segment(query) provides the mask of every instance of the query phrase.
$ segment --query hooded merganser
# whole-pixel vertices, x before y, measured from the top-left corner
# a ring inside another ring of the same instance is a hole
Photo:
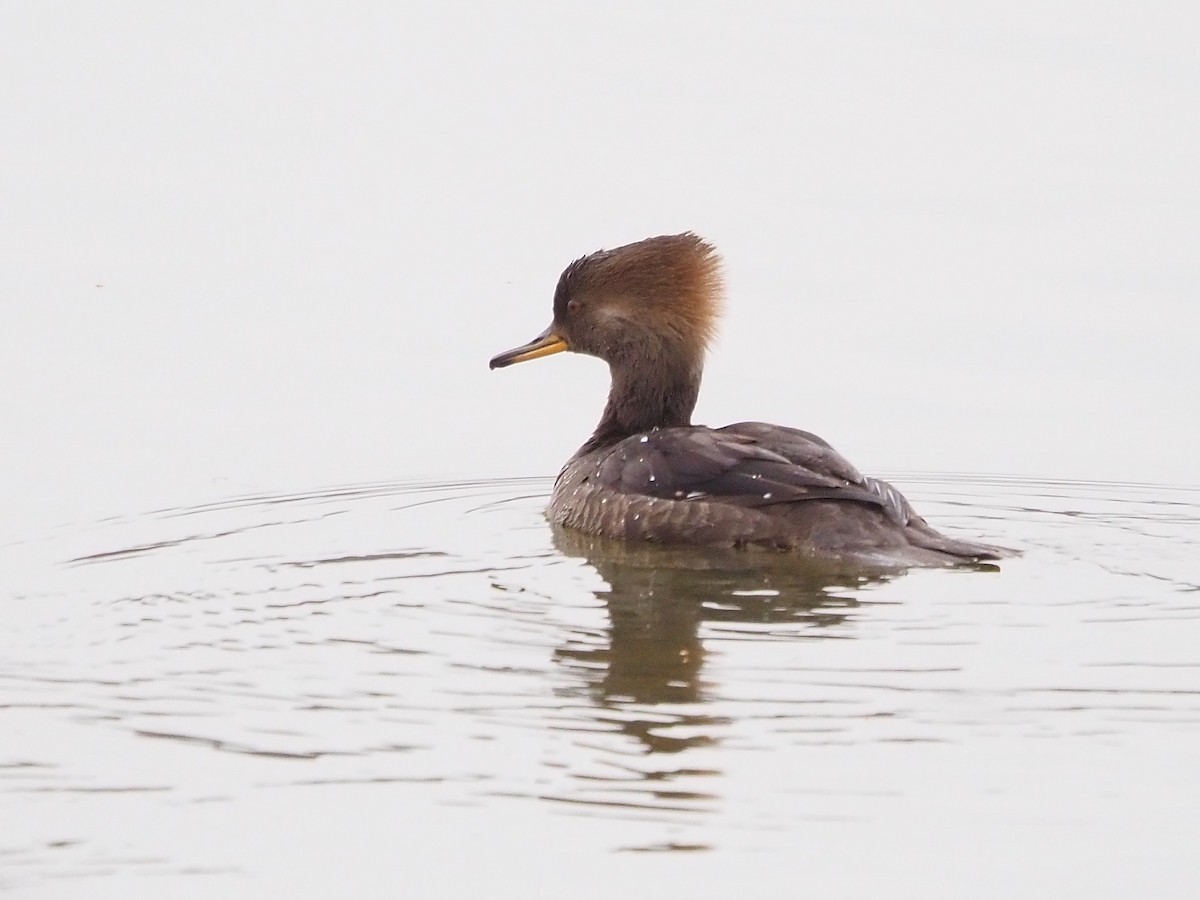
[[[552,522],[597,536],[709,547],[761,547],[794,552],[819,560],[881,566],[950,565],[1000,558],[1011,551],[946,537],[931,528],[890,483],[863,476],[822,438],[798,429],[749,421],[714,429],[690,424],[700,385],[705,351],[714,333],[724,289],[716,249],[693,233],[652,238],[578,258],[563,271],[554,294],[552,325],[531,342],[493,357],[489,366],[494,369],[568,350],[597,357],[610,364],[611,386],[606,406],[594,433],[567,462],[557,478],[547,512]]]

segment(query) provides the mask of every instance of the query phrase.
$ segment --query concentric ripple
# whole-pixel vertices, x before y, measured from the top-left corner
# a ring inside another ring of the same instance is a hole
[[[254,871],[257,861],[226,846],[182,845],[148,822],[173,821],[176,835],[213,803],[238,816],[335,791],[347,803],[363,785],[427,811],[500,809],[536,840],[583,816],[620,825],[599,839],[610,850],[670,851],[779,846],[779,835],[804,823],[886,823],[913,795],[978,758],[993,758],[991,772],[961,802],[987,807],[987,791],[1012,790],[1023,762],[1039,758],[1041,778],[1086,773],[1062,748],[1107,747],[1094,775],[1096,788],[1116,770],[1138,765],[1146,739],[1200,735],[1200,562],[1200,491],[1157,486],[903,475],[896,478],[927,518],[950,531],[1020,547],[1025,555],[990,571],[917,571],[887,579],[807,570],[788,557],[625,548],[550,529],[541,514],[551,483],[545,479],[356,485],[283,496],[251,496],[109,520],[0,550],[15,575],[3,600],[6,626],[0,640],[0,788],[8,814],[0,830],[1,885],[127,871],[173,875]],[[142,822],[122,838],[102,823]]]

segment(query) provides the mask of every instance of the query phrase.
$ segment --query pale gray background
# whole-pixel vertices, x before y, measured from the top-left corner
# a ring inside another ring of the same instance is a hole
[[[380,478],[553,473],[593,426],[607,382],[602,363],[564,357],[490,374],[486,359],[543,328],[557,272],[576,255],[658,233],[694,229],[717,243],[727,259],[730,306],[696,415],[705,423],[760,418],[817,430],[865,469],[976,472],[1189,483],[1200,481],[1195,422],[1200,228],[1200,59],[1195,5],[1180,3],[849,3],[483,4],[5,3],[0,19],[4,127],[0,130],[0,412],[6,529],[261,489],[291,489]]]

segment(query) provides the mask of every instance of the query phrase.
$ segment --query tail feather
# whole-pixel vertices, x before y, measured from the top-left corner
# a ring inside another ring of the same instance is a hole
[[[1007,548],[952,538],[935,531],[922,520],[911,522],[906,530],[909,540],[914,546],[948,555],[957,559],[968,560],[994,560],[1019,555],[1019,551]]]

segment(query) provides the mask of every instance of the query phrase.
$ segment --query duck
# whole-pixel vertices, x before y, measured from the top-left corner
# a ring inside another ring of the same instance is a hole
[[[933,529],[894,486],[881,479],[864,476],[824,439],[797,428],[751,421],[714,428],[692,423],[705,361],[725,301],[722,262],[713,244],[690,232],[657,236],[579,257],[562,271],[554,291],[552,323],[532,341],[493,356],[489,365],[493,370],[567,351],[599,358],[609,365],[611,382],[606,404],[595,430],[564,465],[555,482],[546,512],[552,524],[601,538],[666,545],[787,552],[812,560],[877,568],[975,564],[1012,555],[1009,549],[947,536]]]

